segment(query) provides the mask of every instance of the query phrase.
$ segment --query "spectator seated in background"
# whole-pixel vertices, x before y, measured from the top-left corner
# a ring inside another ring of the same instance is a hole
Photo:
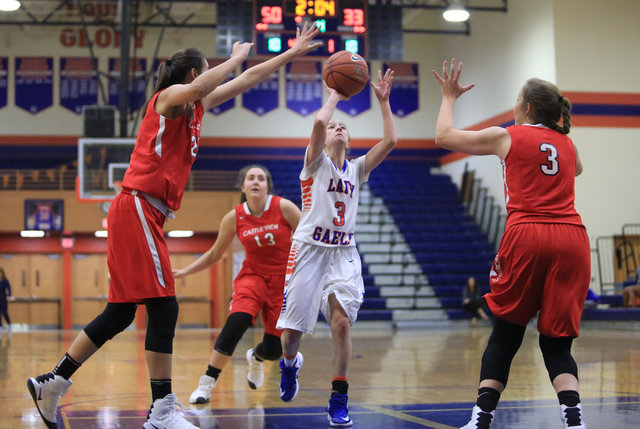
[[[623,305],[626,307],[640,307],[640,265],[636,270],[632,280],[633,280],[633,284],[629,284],[623,288]]]
[[[469,277],[465,288],[464,288],[462,304],[463,309],[471,316],[471,323],[475,326],[478,316],[484,320],[490,320],[483,307],[483,301],[477,286],[475,277]]]

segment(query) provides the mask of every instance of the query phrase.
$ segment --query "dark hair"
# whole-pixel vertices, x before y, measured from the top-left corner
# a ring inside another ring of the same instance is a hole
[[[571,127],[571,104],[569,100],[561,94],[557,86],[547,81],[536,78],[532,78],[527,81],[522,90],[522,101],[524,106],[528,102],[531,107],[532,111],[530,119],[535,123],[541,123],[549,128],[564,134],[568,134]],[[562,119],[562,125],[558,122]]]
[[[467,291],[471,291],[471,280],[473,280],[472,284],[473,286],[473,291],[477,291],[478,289],[477,282],[475,278],[475,277],[472,276],[467,279],[467,283],[465,287]]]
[[[244,183],[244,181],[249,170],[253,168],[260,168],[265,174],[267,181],[268,188],[267,191],[269,194],[273,188],[273,180],[270,171],[265,167],[259,164],[252,164],[244,167],[240,170],[238,174],[237,187],[241,189]],[[241,192],[241,203],[247,202],[246,196],[244,192]]]
[[[184,82],[185,79],[193,68],[200,74],[203,70],[203,66],[205,58],[202,52],[195,48],[188,48],[176,51],[168,60],[161,63],[157,71],[157,83],[150,98],[145,104],[143,112],[145,114],[150,99],[157,93],[163,89],[167,88],[172,85]]]
[[[0,274],[2,275],[2,279],[5,279],[6,277],[5,272],[3,268],[0,268]]]

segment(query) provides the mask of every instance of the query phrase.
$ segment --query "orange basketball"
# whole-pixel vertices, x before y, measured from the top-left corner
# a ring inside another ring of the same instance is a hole
[[[369,71],[367,63],[360,55],[347,51],[339,51],[329,57],[323,68],[323,78],[327,85],[345,96],[350,97],[357,94],[367,85],[369,78]]]

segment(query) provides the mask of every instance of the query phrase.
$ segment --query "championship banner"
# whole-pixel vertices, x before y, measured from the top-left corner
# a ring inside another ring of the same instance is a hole
[[[286,107],[303,116],[306,116],[322,107],[322,93],[323,89],[322,78],[322,65],[320,61],[294,61],[286,65]]]
[[[7,99],[8,77],[8,57],[0,57],[0,108],[7,106]]]
[[[389,67],[394,71],[394,80],[389,99],[392,112],[397,116],[402,117],[409,115],[418,109],[419,99],[419,86],[418,63],[407,63],[396,62],[392,63],[383,63],[383,75]]]
[[[144,104],[146,100],[146,92],[147,80],[145,76],[146,68],[146,59],[138,57],[135,61],[131,58],[129,66],[129,77],[128,106],[129,114],[141,108]],[[119,108],[119,98],[120,62],[119,58],[110,58],[108,70],[109,82],[109,104]]]
[[[232,98],[216,106],[208,111],[215,115],[219,115],[235,107],[235,98]],[[208,58],[207,60],[210,69],[215,67],[224,62],[228,60],[228,58]],[[226,83],[236,77],[235,71],[232,71],[225,79],[222,83]]]
[[[60,59],[60,73],[59,77],[60,99],[60,105],[65,108],[77,114],[82,114],[82,106],[91,105],[96,105],[98,100],[98,76],[96,72],[98,62],[97,58],[91,59],[90,57],[78,58],[73,57],[66,58],[64,57]]]
[[[15,105],[30,113],[35,114],[53,105],[53,57],[15,57]]]
[[[368,82],[363,90],[346,101],[339,101],[337,105],[338,109],[352,116],[356,116],[370,109],[371,107],[371,98],[372,94],[370,86]],[[372,80],[373,76],[371,73],[371,64],[367,62],[370,72]]]
[[[277,108],[279,104],[278,97],[279,86],[278,71],[275,71],[264,81],[252,88],[242,94],[242,106],[258,115],[263,115]],[[258,60],[248,60],[243,63],[243,71],[262,62]]]

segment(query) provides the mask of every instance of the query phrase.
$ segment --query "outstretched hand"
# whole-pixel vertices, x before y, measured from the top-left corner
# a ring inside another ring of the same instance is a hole
[[[456,99],[469,90],[473,88],[476,84],[470,84],[462,87],[459,83],[459,78],[462,71],[463,64],[461,61],[456,69],[456,62],[455,58],[451,60],[450,72],[447,71],[447,61],[443,61],[443,74],[442,78],[435,70],[432,70],[433,74],[440,84],[441,90],[443,97],[452,97]]]
[[[250,51],[254,44],[247,42],[241,43],[237,41],[233,44],[231,56],[239,57],[243,62],[248,56]]]
[[[174,279],[182,278],[185,277],[183,270],[175,270],[174,268],[173,273]]]
[[[322,45],[322,42],[311,43],[313,38],[317,36],[320,32],[320,28],[313,23],[309,24],[306,20],[301,31],[299,27],[296,30],[296,43],[291,49],[299,56],[305,55],[312,50]]]
[[[379,69],[378,71],[378,80],[377,84],[374,84],[373,81],[370,81],[370,85],[373,89],[376,96],[380,102],[388,100],[394,76],[394,71],[389,68],[386,71],[384,77]]]

